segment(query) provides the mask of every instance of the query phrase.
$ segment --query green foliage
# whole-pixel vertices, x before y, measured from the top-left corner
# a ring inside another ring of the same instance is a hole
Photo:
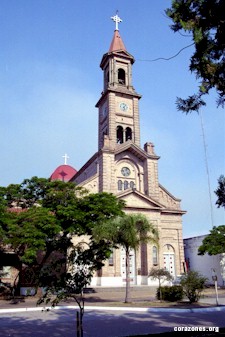
[[[152,278],[154,279],[152,280],[158,280],[159,282],[159,287],[160,287],[162,282],[165,281],[171,281],[173,278],[171,274],[164,268],[160,268],[158,269],[152,268],[151,271],[150,271],[148,276]]]
[[[96,226],[93,232],[95,239],[101,244],[111,247],[119,248],[121,246],[125,249],[126,259],[126,292],[125,301],[126,303],[130,301],[129,297],[130,295],[130,267],[129,256],[131,249],[137,249],[141,243],[145,243],[150,242],[158,243],[158,232],[145,216],[140,214],[125,214],[122,216],[117,216],[116,218],[107,220],[102,222],[99,226]]]
[[[217,104],[223,107],[225,102],[225,60],[224,56],[225,52],[225,43],[224,39],[225,33],[225,27],[224,23],[225,19],[224,4],[224,0],[210,1],[212,0],[203,0],[199,1],[191,0],[173,0],[171,7],[165,11],[168,17],[172,19],[173,23],[170,28],[175,32],[182,30],[191,34],[195,50],[190,60],[190,71],[195,73],[197,79],[200,79],[201,81],[198,93],[191,96],[185,100],[178,98],[177,103],[178,110],[188,113],[192,111],[198,111],[201,106],[206,105],[202,98],[205,95],[213,88],[217,91],[218,95]]]
[[[225,209],[225,176],[223,175],[221,175],[218,180],[218,187],[216,191],[215,190],[215,194],[216,194],[218,199],[217,199],[216,203],[218,206],[219,207],[224,207]]]
[[[97,242],[93,236],[93,230],[101,222],[123,214],[122,209],[124,204],[116,199],[114,195],[106,193],[90,194],[85,190],[70,183],[59,181],[50,182],[46,179],[34,177],[25,180],[19,185],[10,185],[5,188],[0,188],[0,223],[0,229],[2,241],[3,249],[6,244],[14,250],[24,268],[32,269],[36,278],[34,282],[36,286],[48,287],[46,294],[52,291],[61,297],[64,292],[64,297],[71,293],[68,289],[68,285],[72,282],[77,285],[73,287],[78,292],[88,283],[95,270],[99,269],[110,253],[110,248],[106,242]],[[82,235],[88,237],[87,242],[81,246],[73,244],[73,237]],[[81,267],[76,273],[72,273],[74,262]],[[86,270],[84,275],[81,266],[85,265]]]
[[[2,194],[1,195],[2,189],[0,189],[0,251],[4,250],[4,244],[7,234],[7,229],[10,219],[11,218],[9,213],[7,211],[6,202]]]
[[[182,300],[183,296],[183,290],[182,286],[178,285],[173,285],[175,286],[166,286],[160,287],[157,289],[156,296],[158,300],[170,301],[173,302]]]
[[[54,241],[56,235],[59,235],[61,227],[54,215],[47,209],[41,207],[37,207],[33,206],[31,208],[18,213],[12,213],[12,219],[8,226],[7,236],[6,243],[11,245],[15,252],[20,257],[21,261],[26,264],[30,264],[35,263],[37,256],[38,250],[45,250],[47,246],[53,239]]]
[[[203,291],[207,278],[203,277],[199,272],[195,271],[189,271],[189,272],[181,277],[181,286],[183,287],[183,291],[191,303],[198,302],[199,298],[200,300],[201,292]]]
[[[210,230],[210,234],[203,239],[202,244],[198,249],[198,255],[203,255],[206,253],[208,253],[210,255],[215,255],[225,253],[225,225],[223,225],[216,227],[214,226],[212,230]]]
[[[116,247],[121,246],[128,250],[133,249],[137,249],[141,242],[158,242],[158,235],[157,231],[152,224],[148,221],[146,217],[140,214],[128,214],[114,218],[110,221],[105,221],[99,226],[95,228],[94,233],[97,240],[103,240],[114,245]]]

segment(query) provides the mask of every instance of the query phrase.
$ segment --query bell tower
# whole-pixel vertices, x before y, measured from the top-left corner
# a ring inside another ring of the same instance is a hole
[[[132,84],[132,66],[135,61],[133,56],[128,53],[122,40],[119,33],[118,24],[122,21],[117,14],[111,18],[116,25],[109,51],[103,55],[100,66],[103,71],[103,90],[100,98],[96,105],[99,110],[99,122],[98,145],[98,149],[100,150],[106,146],[114,149],[120,144],[131,141],[140,147],[140,135],[139,112],[138,102],[142,95],[137,94]]]

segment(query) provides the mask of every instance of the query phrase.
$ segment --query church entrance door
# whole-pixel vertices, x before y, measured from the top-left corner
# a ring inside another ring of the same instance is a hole
[[[168,271],[169,271],[172,276],[175,277],[175,263],[174,254],[172,253],[165,253],[164,255],[163,253],[164,261],[164,268]]]
[[[171,276],[175,277],[175,256],[174,247],[172,245],[168,244],[166,244],[163,248],[163,265],[166,270],[170,272]]]
[[[130,271],[130,282],[131,284],[135,284],[135,254],[134,250],[131,250],[129,255]],[[121,267],[122,281],[124,285],[126,282],[126,258],[125,249],[123,248],[121,248]]]

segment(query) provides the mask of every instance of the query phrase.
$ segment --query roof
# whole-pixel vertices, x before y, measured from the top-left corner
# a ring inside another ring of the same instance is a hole
[[[69,165],[65,164],[63,165],[61,165],[55,169],[55,170],[50,177],[51,182],[52,181],[55,180],[68,181],[77,173],[76,169],[75,169]]]
[[[115,30],[114,33],[112,41],[110,46],[109,51],[110,52],[118,51],[119,50],[126,51],[126,48],[122,40],[122,38],[121,38],[118,30]]]

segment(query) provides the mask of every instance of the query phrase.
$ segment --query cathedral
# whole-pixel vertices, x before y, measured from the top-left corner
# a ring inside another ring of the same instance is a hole
[[[76,172],[71,181],[87,189],[92,193],[105,192],[112,193],[126,202],[125,213],[143,213],[158,230],[159,234],[159,245],[142,244],[138,250],[130,253],[130,274],[131,283],[137,285],[150,285],[152,281],[148,278],[148,274],[152,267],[159,268],[166,268],[174,278],[184,272],[184,255],[182,233],[182,215],[186,213],[180,207],[180,200],[174,196],[158,182],[158,164],[159,156],[155,153],[153,142],[147,142],[142,150],[140,142],[139,102],[141,95],[133,88],[132,77],[132,67],[135,61],[133,56],[127,51],[119,32],[118,25],[122,20],[116,15],[112,17],[115,24],[115,29],[109,49],[103,56],[100,65],[103,75],[103,89],[96,105],[98,109],[98,151]],[[125,252],[121,249],[115,249],[111,256],[102,269],[92,280],[92,286],[121,286],[125,284]]]

